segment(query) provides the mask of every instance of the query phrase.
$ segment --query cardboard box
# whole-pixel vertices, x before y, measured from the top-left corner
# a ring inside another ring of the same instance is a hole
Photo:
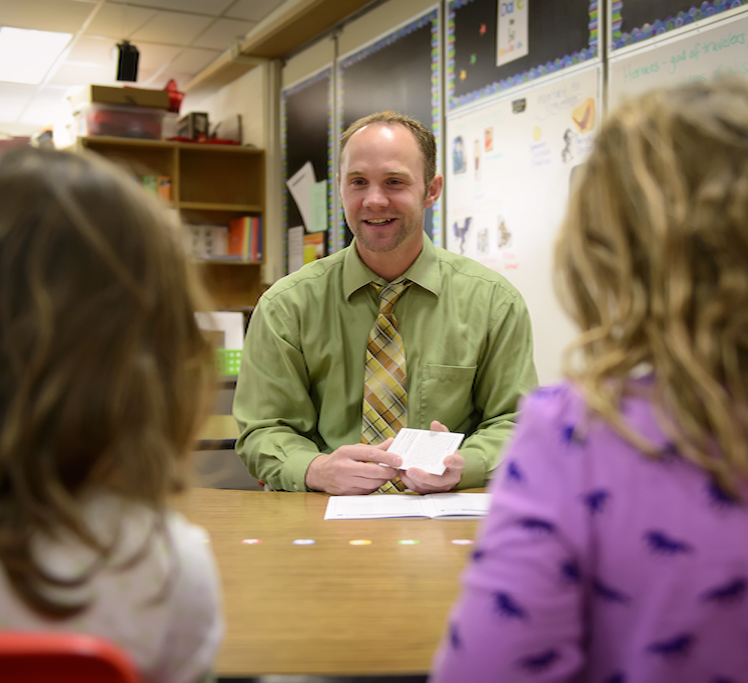
[[[177,136],[196,140],[203,139],[207,139],[209,131],[208,114],[205,112],[191,112],[179,120],[177,126]]]
[[[169,92],[162,90],[155,90],[136,88],[129,88],[109,86],[91,85],[68,98],[74,111],[82,105],[89,104],[130,105],[168,110],[170,105]]]

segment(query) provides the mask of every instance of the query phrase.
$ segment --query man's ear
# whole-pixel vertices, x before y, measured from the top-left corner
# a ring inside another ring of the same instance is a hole
[[[443,189],[444,179],[441,174],[436,174],[432,180],[427,190],[425,201],[425,208],[431,207],[439,198]]]

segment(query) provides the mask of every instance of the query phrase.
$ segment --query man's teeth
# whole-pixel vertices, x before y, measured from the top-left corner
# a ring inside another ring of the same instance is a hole
[[[373,219],[366,221],[371,224],[378,225],[384,224],[389,222],[393,219],[377,219],[375,220]]]

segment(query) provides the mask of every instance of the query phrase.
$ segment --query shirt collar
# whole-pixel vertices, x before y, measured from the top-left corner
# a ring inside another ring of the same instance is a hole
[[[423,248],[415,261],[402,277],[409,279],[439,297],[442,288],[440,272],[440,265],[436,248],[424,231],[423,236]],[[353,293],[373,281],[383,284],[387,282],[376,275],[364,264],[359,255],[356,247],[354,239],[346,249],[343,268],[343,283],[345,298],[349,300]]]

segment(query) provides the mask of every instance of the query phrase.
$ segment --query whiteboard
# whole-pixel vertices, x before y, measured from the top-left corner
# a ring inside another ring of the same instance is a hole
[[[563,350],[577,332],[556,301],[552,284],[552,260],[554,239],[565,211],[573,170],[587,158],[600,117],[601,67],[597,65],[501,98],[467,112],[463,110],[448,117],[446,131],[447,182],[446,245],[449,250],[471,257],[504,275],[518,288],[527,303],[532,320],[535,340],[535,359],[541,383],[555,382],[561,378],[560,358]]]
[[[625,96],[635,96],[653,88],[677,85],[693,81],[709,80],[720,74],[737,74],[745,77],[748,73],[748,13],[744,9],[739,14],[698,27],[674,37],[611,59],[609,67],[609,105],[614,108]]]

